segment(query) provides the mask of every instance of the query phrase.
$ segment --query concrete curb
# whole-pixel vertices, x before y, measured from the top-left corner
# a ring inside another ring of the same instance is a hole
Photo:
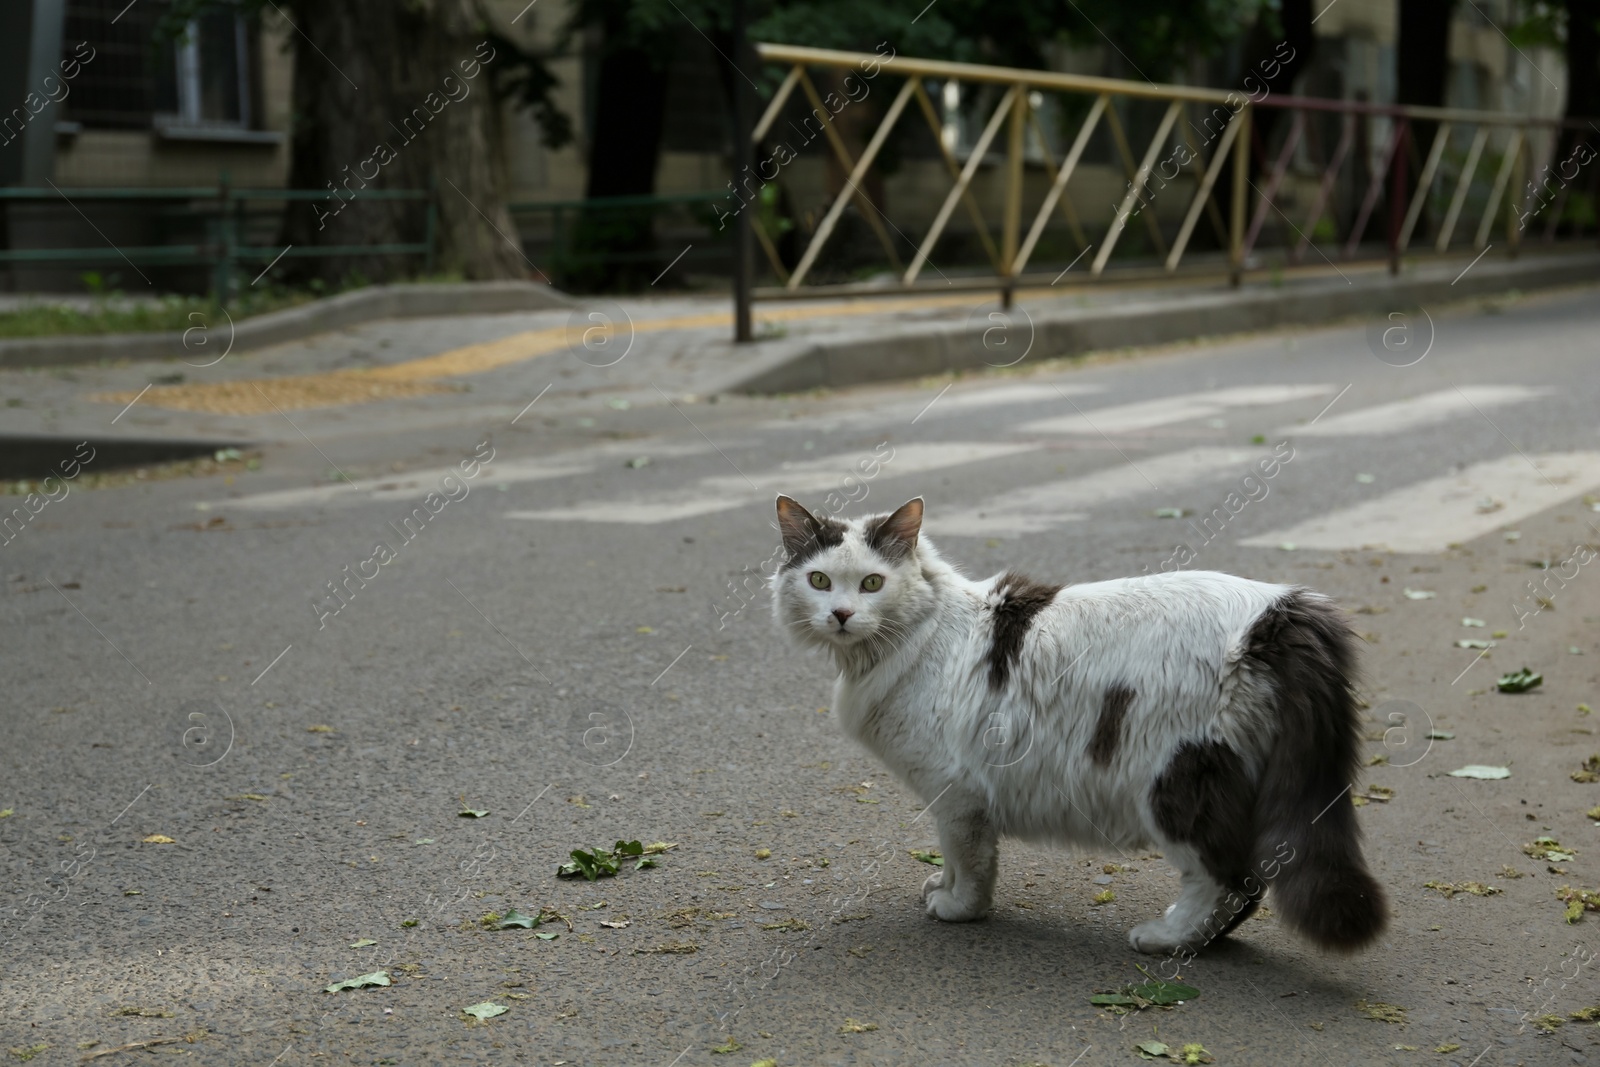
[[[41,479],[52,474],[59,476],[63,461],[79,458],[84,469],[97,472],[158,464],[210,455],[223,448],[249,448],[252,442],[207,438],[42,434],[0,434],[0,480]],[[84,460],[80,446],[88,446],[90,459]]]
[[[258,349],[370,321],[382,319],[518,312],[567,308],[575,305],[566,295],[546,285],[523,281],[501,281],[440,284],[403,284],[376,286],[349,292],[301,306],[264,314],[236,323],[199,323],[187,331],[7,339],[0,342],[0,368],[56,366],[114,360],[213,359],[228,349],[230,339],[234,353]]]
[[[1600,281],[1600,253],[1582,253],[1553,258],[1477,265],[1458,279],[1453,270],[1433,270],[1409,277],[1363,276],[1346,285],[1337,278],[1326,284],[1168,296],[1091,311],[1048,311],[1031,314],[1033,337],[1025,359],[1034,362],[1102,350],[1163,344],[1197,337],[1269,330],[1283,326],[1312,325],[1495,294]],[[764,363],[723,388],[729,393],[777,394],[915,378],[1008,365],[1001,355],[985,349],[981,330],[941,325],[917,329],[903,326],[868,335],[813,342],[799,349],[773,353]]]

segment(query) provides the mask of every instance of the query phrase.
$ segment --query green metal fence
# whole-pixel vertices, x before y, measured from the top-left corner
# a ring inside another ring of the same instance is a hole
[[[646,277],[670,265],[725,260],[733,230],[716,228],[717,212],[711,205],[728,200],[726,191],[708,191],[683,194],[611,197],[578,200],[513,202],[508,206],[524,240],[544,250],[535,257],[556,286],[586,288],[581,279],[596,274],[611,275],[620,268],[637,267],[645,269]]]
[[[405,200],[426,202],[424,236],[420,242],[358,245],[268,246],[245,243],[250,204],[257,203],[289,203],[327,200],[327,190],[234,188],[225,177],[216,187],[114,188],[0,187],[0,204],[65,202],[94,227],[78,203],[177,204],[182,215],[201,222],[205,238],[197,243],[121,246],[110,242],[94,247],[0,249],[0,266],[21,265],[91,266],[124,262],[135,265],[210,267],[212,298],[225,305],[236,290],[241,270],[265,266],[281,259],[348,256],[411,255],[423,257],[425,274],[433,271],[437,240],[437,205],[434,190],[402,189],[364,189],[355,195],[354,200]]]

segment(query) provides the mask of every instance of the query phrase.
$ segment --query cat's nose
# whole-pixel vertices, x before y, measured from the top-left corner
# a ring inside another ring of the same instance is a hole
[[[853,610],[845,608],[837,608],[832,613],[839,623],[842,628],[847,620],[854,615]]]

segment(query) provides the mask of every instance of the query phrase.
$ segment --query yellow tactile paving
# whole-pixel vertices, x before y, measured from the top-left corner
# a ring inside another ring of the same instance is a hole
[[[232,415],[248,415],[310,408],[348,405],[451,391],[451,387],[439,380],[481,373],[567,349],[569,332],[565,326],[526,331],[493,341],[473,344],[379,368],[347,370],[273,378],[156,386],[145,391],[142,402],[158,407]],[[761,310],[758,323],[885,313],[972,303],[973,293],[958,296],[889,298],[821,305],[809,304]],[[729,312],[709,312],[633,322],[634,335],[677,329],[726,328],[733,322]],[[90,401],[121,405],[132,403],[136,391],[92,394]]]

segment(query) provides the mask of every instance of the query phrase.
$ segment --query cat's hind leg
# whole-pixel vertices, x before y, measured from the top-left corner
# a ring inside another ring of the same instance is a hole
[[[1164,842],[1165,855],[1180,871],[1180,896],[1160,918],[1139,924],[1129,934],[1129,944],[1137,951],[1153,954],[1198,950],[1213,940],[1226,934],[1256,910],[1261,896],[1225,886],[1214,879],[1194,849],[1182,844]]]
[[[958,808],[948,797],[944,804],[949,804],[957,813],[939,819],[938,830],[944,861],[943,868],[925,881],[922,892],[928,916],[947,922],[965,922],[985,918],[990,910],[997,873],[997,852],[998,836],[986,813],[978,807]]]

